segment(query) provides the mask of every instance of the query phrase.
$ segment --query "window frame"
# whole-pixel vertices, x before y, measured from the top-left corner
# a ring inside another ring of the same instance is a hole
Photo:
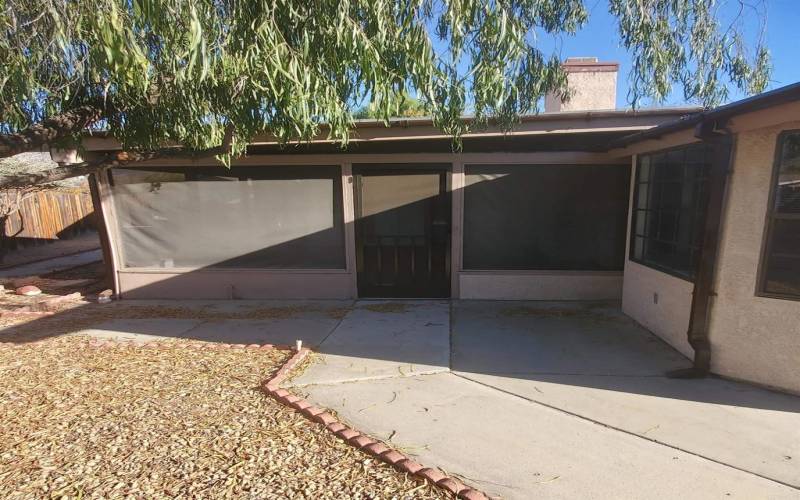
[[[635,246],[637,237],[636,230],[636,220],[638,208],[637,203],[641,182],[639,181],[641,161],[642,156],[655,156],[691,147],[704,147],[704,142],[696,142],[678,145],[637,155],[635,160],[634,171],[630,181],[633,183],[633,191],[630,206],[628,260],[637,264],[694,284],[696,281],[697,268],[689,275],[681,273],[672,268],[659,265],[655,263],[636,258]],[[698,244],[698,260],[702,247],[702,237]],[[704,213],[699,223],[704,224],[706,217]],[[708,173],[706,173],[706,183],[708,179]],[[709,171],[712,165],[708,164]],[[652,162],[649,168],[653,168]],[[697,207],[694,213],[698,213]]]
[[[784,142],[787,136],[794,135],[800,135],[800,129],[788,129],[782,131],[777,135],[773,160],[772,172],[770,178],[769,190],[762,234],[761,252],[758,265],[755,296],[759,297],[795,301],[800,301],[800,295],[784,294],[766,291],[768,260],[771,252],[773,231],[776,213],[775,205]],[[800,220],[800,214],[785,214],[779,218]]]

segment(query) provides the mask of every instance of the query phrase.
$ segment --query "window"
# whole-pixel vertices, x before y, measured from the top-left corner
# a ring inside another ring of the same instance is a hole
[[[638,157],[631,229],[631,242],[630,257],[633,261],[688,280],[694,279],[699,258],[707,203],[708,176],[712,154],[711,147],[701,144],[682,147]]]
[[[112,193],[116,213],[123,268],[279,268],[344,269],[345,263],[341,176],[340,167],[299,167],[200,167],[145,169],[115,169],[111,171]]]
[[[800,131],[790,131],[782,134],[778,139],[774,179],[771,187],[770,202],[767,215],[767,226],[766,239],[761,271],[761,292],[767,295],[783,298],[800,299]]]
[[[630,181],[630,167],[615,165],[472,165],[466,167],[466,186],[464,192],[463,268],[469,270],[547,270],[618,271],[623,269],[625,242],[628,190]]]

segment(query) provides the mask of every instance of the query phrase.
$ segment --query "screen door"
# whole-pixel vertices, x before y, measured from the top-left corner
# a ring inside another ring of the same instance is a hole
[[[356,250],[358,290],[360,297],[429,298],[445,298],[450,296],[450,238],[451,216],[450,194],[447,188],[448,168],[432,166],[402,166],[394,167],[361,165],[354,168]]]

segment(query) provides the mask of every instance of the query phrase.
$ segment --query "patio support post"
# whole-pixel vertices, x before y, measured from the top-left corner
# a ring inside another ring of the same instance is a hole
[[[355,229],[354,200],[352,167],[352,163],[347,162],[341,164],[342,183],[343,195],[343,207],[345,227],[345,239],[346,267],[348,272],[352,274],[351,285],[351,298],[355,299],[358,295],[357,284],[357,272],[355,240]]]
[[[451,181],[450,185],[452,193],[451,199],[452,207],[451,238],[451,298],[456,299],[460,298],[460,272],[462,268],[463,236],[463,219],[465,176],[464,163],[460,159],[453,161],[452,166]]]

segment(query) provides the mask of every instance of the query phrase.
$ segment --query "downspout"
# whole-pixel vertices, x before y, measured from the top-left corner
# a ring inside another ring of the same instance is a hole
[[[687,333],[688,341],[694,350],[694,359],[692,368],[671,372],[667,375],[674,378],[699,378],[707,376],[710,371],[711,357],[711,348],[708,329],[712,300],[715,293],[713,289],[725,202],[726,189],[732,155],[732,136],[729,130],[725,129],[725,121],[703,121],[696,126],[694,136],[712,147],[712,157],[708,182],[709,191],[708,202],[703,223],[704,228],[694,285],[689,324]]]

